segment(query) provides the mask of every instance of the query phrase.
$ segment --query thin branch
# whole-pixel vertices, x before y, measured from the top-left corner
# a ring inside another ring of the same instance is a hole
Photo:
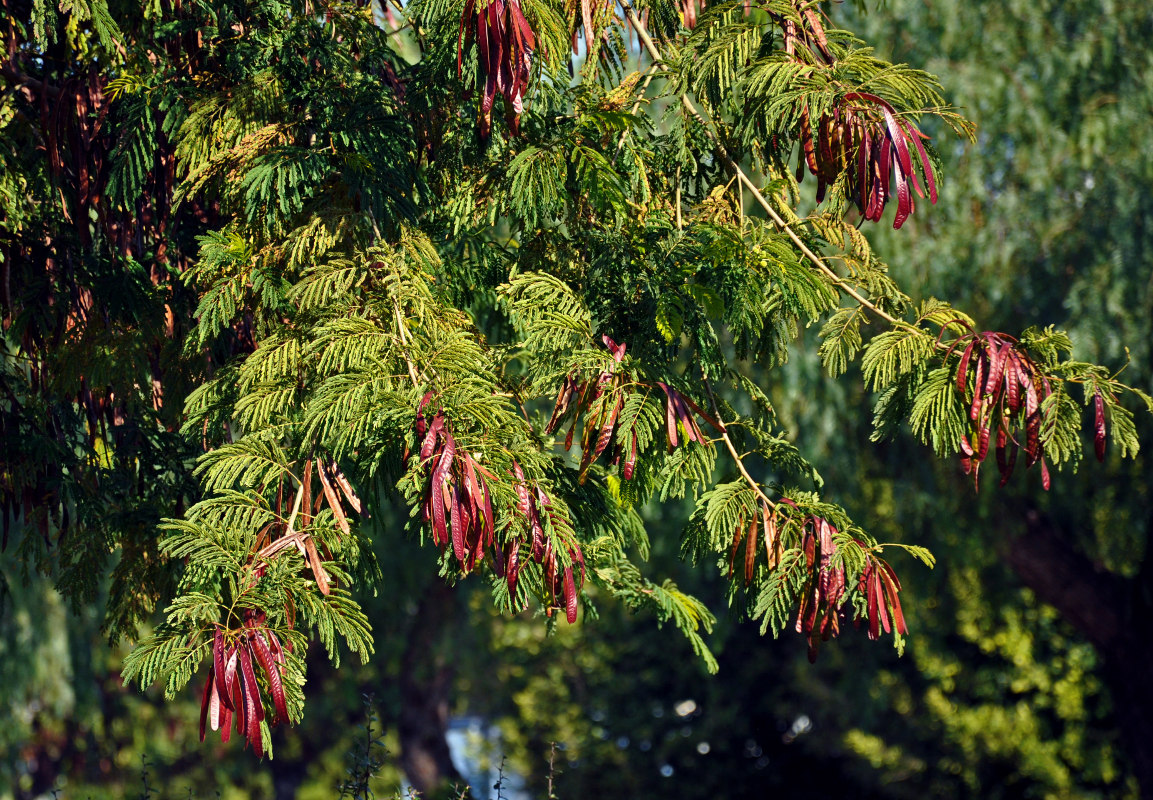
[[[23,92],[27,100],[32,103],[33,99],[27,92],[33,92],[37,94],[44,93],[50,98],[55,99],[59,96],[60,92],[59,88],[48,83],[37,79],[20,70],[11,62],[0,64],[0,74],[12,82],[13,86]]]
[[[408,349],[410,345],[409,339],[407,335],[407,328],[402,316],[399,304],[394,304],[394,314],[398,327],[398,331],[404,351],[404,355],[409,375],[415,387],[419,387],[420,383],[416,371],[415,367],[408,354]]]
[[[758,483],[745,468],[741,457],[723,425],[718,405],[710,383],[707,378],[703,378],[703,382],[711,403],[715,418],[722,423],[719,427],[721,438],[724,442],[740,473],[746,482],[753,490],[770,508],[775,509],[778,504],[766,495]]]
[[[294,504],[287,525],[286,535],[267,545],[258,552],[256,556],[269,560],[273,556],[290,546],[295,545],[303,555],[304,551],[303,538],[308,536],[307,532],[294,530],[295,522],[299,512],[305,487],[302,480],[295,496]]]

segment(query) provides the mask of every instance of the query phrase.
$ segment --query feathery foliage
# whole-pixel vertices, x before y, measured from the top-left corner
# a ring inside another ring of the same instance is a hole
[[[992,445],[1004,482],[1020,448],[1028,466],[1079,462],[1082,406],[1094,406],[1097,455],[1111,437],[1125,456],[1138,449],[1127,387],[1104,367],[1070,360],[1071,342],[1060,331],[988,332],[941,301],[914,302],[889,276],[858,228],[897,201],[896,228],[914,211],[913,191],[936,202],[939,165],[920,123],[932,119],[970,135],[927,72],[885,61],[850,33],[831,29],[818,4],[787,0],[711,5],[694,20],[657,1],[642,6],[658,45],[633,7],[518,0],[412,3],[402,9],[340,1],[195,2],[179,8],[110,6],[98,0],[51,9],[39,3],[12,22],[21,44],[2,64],[14,87],[2,100],[4,135],[0,258],[13,277],[4,307],[3,512],[25,530],[20,545],[30,563],[58,545],[61,583],[75,598],[91,597],[98,570],[68,570],[94,549],[123,551],[108,630],[131,637],[159,603],[166,611],[125,662],[125,678],[177,691],[209,661],[204,711],[216,731],[222,702],[258,753],[273,722],[301,719],[306,651],[317,640],[337,663],[344,649],[368,659],[374,638],[355,597],[381,578],[360,522],[384,502],[408,510],[407,534],[438,548],[445,581],[488,580],[496,606],[509,614],[533,607],[572,623],[608,595],[679,629],[708,666],[712,612],[668,581],[644,576],[648,537],[636,512],[643,504],[690,496],[696,509],[682,539],[684,554],[729,576],[731,605],[775,634],[792,626],[808,640],[810,656],[849,619],[904,641],[899,581],[876,540],[855,526],[777,421],[757,380],[787,360],[801,326],[822,326],[821,360],[835,377],[857,360],[876,401],[875,431],[886,436],[906,424],[941,457],[957,453],[974,476]],[[815,211],[799,182],[805,167],[818,178]],[[569,49],[584,37],[579,81]]]

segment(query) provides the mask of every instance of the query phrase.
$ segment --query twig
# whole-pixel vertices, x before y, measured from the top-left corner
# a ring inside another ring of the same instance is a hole
[[[556,796],[554,792],[555,758],[556,748],[556,741],[550,742],[549,767],[547,785],[547,800],[556,800]]]
[[[771,499],[764,493],[759,484],[751,475],[744,466],[743,461],[722,423],[719,428],[721,436],[740,473],[746,482],[761,499],[773,509],[777,508],[777,503]],[[710,383],[707,378],[703,378],[704,385],[712,406],[716,420],[722,422],[717,402]]]
[[[505,781],[504,771],[507,756],[503,755],[498,769],[498,779],[494,787],[497,791],[497,796],[496,800],[506,800],[506,799],[503,793]]]
[[[287,525],[286,535],[258,550],[257,557],[269,560],[281,551],[293,545],[297,546],[301,553],[304,553],[303,539],[309,535],[306,531],[295,531],[294,526],[302,501],[305,486],[303,481],[301,481]]]
[[[409,342],[406,325],[403,319],[400,308],[399,303],[394,303],[394,313],[398,328],[398,332],[404,352],[404,358],[406,362],[409,375],[415,387],[419,387],[420,383],[416,372],[415,367],[408,354]]]

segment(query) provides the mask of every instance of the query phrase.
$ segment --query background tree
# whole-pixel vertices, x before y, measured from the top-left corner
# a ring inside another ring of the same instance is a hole
[[[894,54],[949,76],[950,94],[984,133],[975,149],[960,155],[945,197],[955,198],[927,228],[914,221],[906,255],[900,256],[891,239],[880,245],[900,274],[921,276],[930,290],[961,298],[995,325],[1026,317],[1067,327],[1081,344],[1080,357],[1125,363],[1127,380],[1148,390],[1151,379],[1148,320],[1151,255],[1147,193],[1137,189],[1153,180],[1153,164],[1137,133],[1143,108],[1149,103],[1151,63],[1139,41],[1153,30],[1153,14],[1137,5],[1110,6],[1089,2],[964,6],[952,14],[935,14],[909,4],[893,11],[929,35],[925,38],[887,37],[896,30],[873,17],[877,39],[892,43]],[[1149,613],[1147,467],[1141,457],[1131,463],[1109,460],[1107,475],[1064,476],[1065,491],[1026,496],[1015,490],[1004,497],[982,496],[984,524],[976,528],[988,545],[1042,601],[1056,606],[1065,620],[1098,649],[1135,768],[1145,788],[1153,779],[1149,749],[1136,744],[1147,739],[1152,699],[1135,667],[1148,659],[1139,621]],[[1003,69],[1002,52],[1021,67],[1014,72]],[[1147,419],[1140,418],[1142,437],[1149,436]],[[1040,77],[1034,83],[1013,75]]]

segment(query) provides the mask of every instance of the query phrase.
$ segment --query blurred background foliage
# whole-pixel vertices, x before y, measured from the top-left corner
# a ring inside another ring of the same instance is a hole
[[[1147,665],[1150,598],[1148,455],[1056,477],[1048,495],[1035,482],[975,492],[954,463],[940,463],[908,437],[879,445],[869,442],[870,399],[856,381],[822,378],[813,330],[787,366],[764,379],[784,419],[833,491],[880,540],[925,543],[938,557],[937,569],[906,568],[908,614],[913,635],[903,657],[850,635],[826,645],[816,666],[807,665],[801,638],[762,639],[752,625],[723,618],[710,641],[722,668],[710,678],[682,639],[605,601],[598,620],[552,631],[541,618],[498,619],[468,581],[447,599],[437,629],[425,631],[415,601],[435,574],[432,555],[389,534],[381,594],[364,600],[378,637],[375,661],[334,672],[323,658],[309,664],[310,698],[304,725],[274,734],[275,760],[258,762],[238,747],[196,742],[197,685],[176,705],[120,685],[121,650],[107,646],[96,604],[70,609],[47,580],[22,571],[9,551],[0,558],[6,589],[0,624],[0,798],[63,797],[336,797],[364,729],[363,695],[370,693],[383,730],[381,745],[394,751],[403,703],[399,659],[409,636],[429,635],[440,679],[452,681],[452,717],[480,719],[490,734],[466,746],[474,766],[506,762],[506,796],[546,797],[549,785],[560,799],[628,797],[743,798],[776,793],[869,798],[1111,798],[1139,796],[1132,760],[1153,738],[1127,748],[1133,709],[1150,708],[1139,670]],[[976,146],[948,145],[941,154],[947,179],[938,205],[914,216],[898,235],[879,227],[869,235],[901,283],[966,307],[985,328],[1016,332],[1024,322],[1067,326],[1087,359],[1126,368],[1127,381],[1153,391],[1153,150],[1147,140],[1153,104],[1153,14],[1147,3],[1122,0],[891,0],[863,15],[847,4],[829,9],[835,21],[941,77],[947,97],[979,125]],[[675,539],[688,510],[668,504],[643,509],[653,535],[653,568],[721,608],[724,582],[679,563]],[[397,761],[388,758],[370,786],[384,796],[404,787]],[[1089,573],[1088,589],[1067,581],[1049,543]],[[1105,616],[1126,634],[1110,645],[1085,625]],[[1153,440],[1147,419],[1138,418],[1146,454]],[[381,533],[398,529],[400,521],[376,518]]]

